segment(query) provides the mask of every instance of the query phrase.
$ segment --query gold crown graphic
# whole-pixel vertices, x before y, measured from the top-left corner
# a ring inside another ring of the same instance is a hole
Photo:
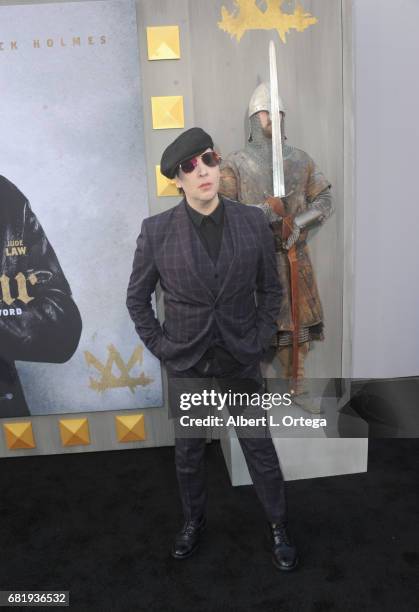
[[[127,363],[125,363],[120,354],[112,343],[108,347],[108,357],[106,363],[102,364],[100,360],[89,351],[85,351],[85,358],[88,365],[95,367],[102,376],[99,381],[91,377],[89,387],[98,392],[102,393],[106,390],[114,388],[123,388],[128,387],[133,394],[137,386],[145,387],[155,380],[147,376],[142,372],[138,377],[131,377],[130,373],[133,367],[137,364],[143,365],[143,347],[139,345],[133,352]],[[112,371],[114,364],[118,369],[121,375],[115,376]]]
[[[299,32],[302,32],[312,25],[318,22],[317,18],[306,11],[299,2],[292,13],[283,12],[282,7],[284,0],[265,0],[266,6],[265,11],[258,7],[255,0],[234,0],[234,8],[231,14],[224,5],[221,10],[221,21],[218,22],[218,27],[228,33],[239,42],[246,31],[254,30],[269,30],[276,29],[281,40],[285,45],[288,32],[293,29]]]

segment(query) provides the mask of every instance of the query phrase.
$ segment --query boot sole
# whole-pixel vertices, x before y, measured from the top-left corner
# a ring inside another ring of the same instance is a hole
[[[188,558],[192,556],[196,551],[199,547],[199,542],[193,549],[186,554],[184,555],[176,555],[172,550],[171,553],[172,558],[176,559],[177,560],[183,560]]]
[[[281,571],[292,571],[297,567],[299,562],[299,559],[298,556],[295,562],[294,565],[287,567],[289,566],[281,566],[277,561],[273,554],[272,557],[272,561],[275,567]]]

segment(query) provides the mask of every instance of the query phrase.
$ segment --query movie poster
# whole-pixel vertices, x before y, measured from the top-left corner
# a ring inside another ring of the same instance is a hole
[[[0,119],[1,123],[0,236],[1,259],[0,292],[0,417],[140,408],[162,405],[161,365],[140,342],[124,304],[135,246],[142,219],[149,215],[147,195],[135,2],[115,1],[9,6],[0,7]]]

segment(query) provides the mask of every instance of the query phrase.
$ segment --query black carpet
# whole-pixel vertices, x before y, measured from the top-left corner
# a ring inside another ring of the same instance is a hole
[[[210,498],[208,527],[198,552],[188,560],[175,561],[168,554],[173,535],[180,525],[181,519],[173,461],[173,447],[116,452],[1,459],[0,554],[0,590],[70,590],[71,610],[136,611],[258,611],[293,612],[368,611],[417,612],[419,606],[419,440],[370,440],[369,471],[365,474],[287,482],[291,529],[301,553],[301,566],[293,573],[278,572],[272,564],[265,542],[265,525],[263,513],[251,486],[231,488],[219,444],[215,441],[207,447]]]

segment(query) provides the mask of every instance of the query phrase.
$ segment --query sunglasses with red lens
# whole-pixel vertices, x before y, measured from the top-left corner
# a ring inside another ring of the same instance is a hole
[[[184,161],[178,166],[185,174],[192,173],[198,164],[198,159],[201,159],[204,164],[209,167],[214,167],[220,164],[221,160],[221,156],[214,151],[208,151],[199,156],[194,157],[190,159]]]

